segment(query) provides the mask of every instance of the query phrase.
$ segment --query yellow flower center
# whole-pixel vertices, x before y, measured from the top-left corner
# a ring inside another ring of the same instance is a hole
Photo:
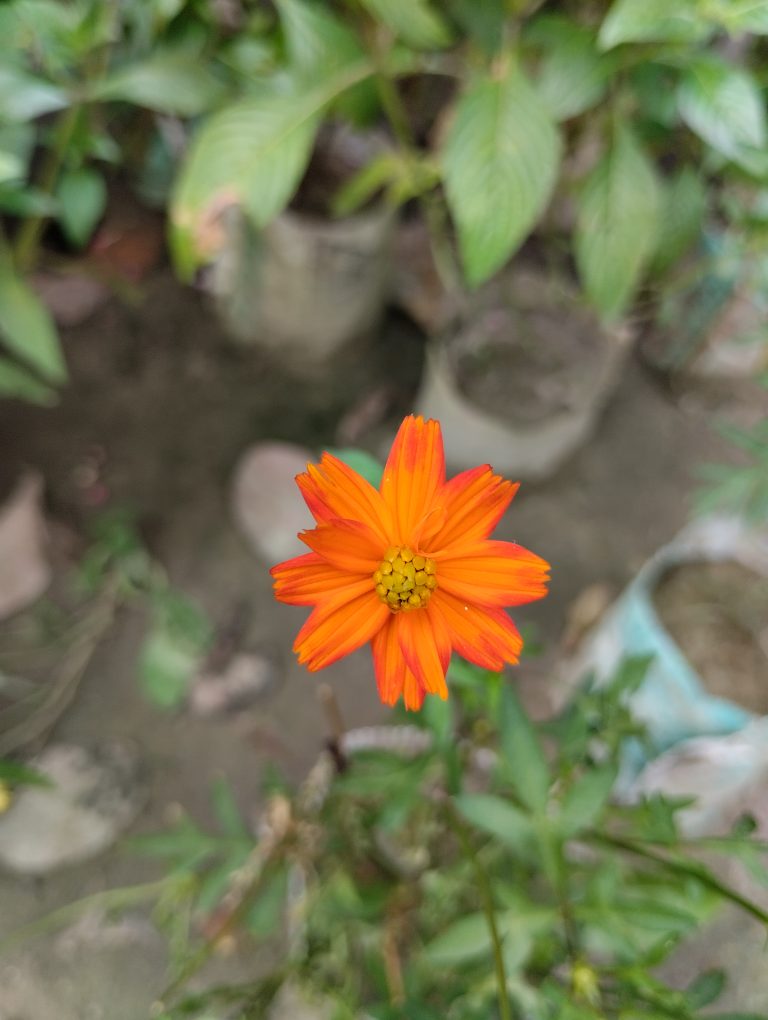
[[[373,574],[375,589],[380,598],[393,612],[425,607],[437,586],[436,567],[434,561],[421,555],[416,555],[407,547],[389,547],[379,567]]]

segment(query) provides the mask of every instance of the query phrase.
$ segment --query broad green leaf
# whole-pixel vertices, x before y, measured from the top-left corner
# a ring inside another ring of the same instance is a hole
[[[34,77],[23,70],[8,64],[0,67],[0,121],[25,122],[47,113],[61,109],[68,105],[67,96],[61,89],[44,80]]]
[[[707,11],[710,17],[717,22],[731,34],[745,33],[768,34],[768,0],[714,0],[708,6]]]
[[[556,181],[560,157],[560,138],[545,105],[519,69],[511,66],[500,76],[480,77],[459,100],[446,142],[442,160],[447,200],[457,227],[464,266],[470,284],[477,285],[489,277],[504,264],[530,231],[543,211]]]
[[[456,808],[469,823],[484,833],[492,835],[506,845],[519,851],[529,846],[534,836],[534,831],[529,817],[514,805],[498,796],[490,794],[462,794],[455,798]]]
[[[7,260],[0,260],[0,339],[18,358],[37,371],[48,381],[58,384],[66,380],[67,373],[56,330],[48,310],[37,296],[18,275]]]
[[[428,0],[360,0],[374,18],[380,21],[388,27],[405,42],[417,49],[438,49],[448,45],[451,41],[451,30],[442,17]]]
[[[205,64],[204,58],[186,50],[160,50],[155,54],[140,62],[117,69],[104,79],[98,82],[91,91],[92,98],[104,101],[109,100],[126,102],[159,112],[187,117],[196,116],[216,107],[225,96],[225,88]]]
[[[559,830],[567,839],[591,827],[597,823],[608,801],[616,780],[617,768],[613,765],[590,768],[570,787],[563,798],[557,823]]]
[[[40,189],[31,187],[24,182],[6,182],[0,184],[0,209],[12,215],[21,217],[34,216],[51,216],[56,214],[58,210],[58,204],[52,196]]]
[[[743,165],[749,170],[756,150],[764,149],[767,139],[765,109],[761,91],[755,79],[745,71],[713,56],[699,57],[686,68],[678,89],[678,104],[680,115],[689,128],[713,148],[728,158]]]
[[[575,241],[575,252],[578,269],[589,298],[606,319],[617,318],[627,306],[639,282],[656,244],[660,204],[659,189],[654,169],[627,125],[618,125],[610,148],[587,178],[579,196]]]
[[[383,466],[379,460],[367,452],[357,448],[344,448],[336,449],[332,448],[327,451],[335,456],[363,477],[376,488],[380,486],[383,473]]]
[[[302,88],[283,93],[273,90],[235,104],[208,119],[195,138],[176,185],[172,203],[173,245],[179,270],[188,277],[198,264],[215,254],[221,243],[220,217],[229,205],[241,205],[256,225],[262,228],[282,211],[292,196],[306,167],[323,110],[344,90],[370,74],[370,66],[364,61],[343,69],[312,88]]]
[[[292,67],[313,76],[320,72],[330,72],[355,60],[362,59],[363,51],[352,30],[331,13],[330,9],[310,0],[276,0],[285,36],[287,54]]]
[[[710,969],[697,977],[688,987],[685,993],[689,1007],[697,1010],[707,1006],[719,998],[725,988],[727,981],[725,970],[719,969]]]
[[[702,233],[703,222],[707,206],[707,190],[700,176],[692,167],[685,167],[664,185],[662,196],[662,211],[656,245],[651,265],[654,271],[660,272],[674,264],[693,244]]]
[[[550,772],[540,742],[532,724],[528,718],[511,686],[507,684],[502,691],[500,715],[502,773],[512,786],[522,802],[534,812],[541,813],[547,805],[550,782]]]
[[[526,33],[525,39],[543,51],[535,81],[536,89],[552,116],[559,121],[581,114],[596,104],[606,92],[608,73],[606,58],[596,51],[593,34],[564,16],[548,15],[536,20]]]
[[[57,191],[59,206],[59,221],[68,240],[74,245],[81,247],[89,240],[105,209],[107,197],[106,187],[102,175],[88,166],[64,173],[60,179]]]
[[[489,55],[495,54],[503,43],[503,32],[506,15],[504,0],[447,0],[449,10],[454,19],[471,38]]]
[[[56,402],[56,395],[51,389],[25,369],[6,358],[0,357],[0,396],[23,399],[35,403],[48,406]]]
[[[668,42],[691,43],[704,40],[712,33],[712,27],[699,15],[697,0],[615,0],[600,28],[598,40],[601,49],[606,50],[623,43]]]

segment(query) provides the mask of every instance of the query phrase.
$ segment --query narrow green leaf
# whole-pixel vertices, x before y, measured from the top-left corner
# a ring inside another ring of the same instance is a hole
[[[45,406],[50,406],[56,402],[56,393],[25,369],[10,360],[0,357],[0,396],[22,399]]]
[[[248,838],[249,834],[248,828],[243,819],[231,786],[225,778],[220,776],[214,782],[212,790],[212,800],[217,819],[222,831],[226,836],[238,838]]]
[[[466,916],[454,922],[424,948],[424,956],[429,963],[438,967],[451,967],[460,965],[490,953],[492,944],[486,917],[483,913],[474,913]]]
[[[750,169],[755,151],[765,148],[767,135],[764,103],[759,85],[749,73],[712,55],[700,57],[688,65],[681,80],[678,92],[678,104],[680,115],[686,124],[708,144],[728,158]]]
[[[693,42],[705,40],[714,30],[699,14],[697,0],[675,0],[674,4],[666,0],[615,0],[601,26],[598,39],[601,49],[607,50],[623,43],[666,42]]]
[[[35,131],[33,125],[26,123],[14,123],[0,126],[0,183],[17,180],[21,180],[26,177],[29,161],[35,142]]]
[[[543,102],[518,68],[509,66],[503,75],[479,78],[459,100],[442,157],[447,201],[457,226],[464,265],[470,285],[478,285],[502,266],[525,238],[541,215],[553,189],[558,172],[561,148],[559,135]]]
[[[407,43],[417,49],[440,49],[451,43],[451,32],[448,25],[428,0],[360,0],[374,18],[383,23]]]
[[[378,192],[398,177],[402,172],[402,162],[392,153],[384,153],[372,160],[342,186],[333,199],[333,213],[337,216],[350,215],[358,210]]]
[[[47,309],[38,297],[16,273],[8,260],[0,259],[0,338],[14,354],[52,383],[60,383],[66,380],[67,373],[55,326]]]
[[[60,179],[57,191],[59,206],[59,219],[67,239],[74,245],[81,247],[89,240],[105,209],[107,198],[106,186],[100,173],[89,167],[82,168],[64,173]]]
[[[608,77],[607,59],[597,52],[592,33],[564,16],[546,15],[533,22],[524,38],[542,52],[535,83],[536,89],[552,116],[559,121],[581,114],[596,104],[606,92]]]
[[[502,769],[504,776],[510,783],[521,800],[534,812],[541,813],[547,805],[550,782],[549,769],[537,735],[511,686],[507,684],[502,690],[500,714]]]
[[[703,222],[707,207],[707,190],[699,174],[691,167],[684,167],[663,187],[662,202],[662,211],[656,245],[651,264],[654,271],[661,272],[673,265],[680,257],[684,255],[702,233]]]
[[[0,121],[23,122],[34,119],[41,115],[61,109],[68,105],[67,96],[62,90],[48,82],[30,75],[26,71],[5,63],[0,69]]]
[[[52,781],[46,776],[31,767],[12,761],[0,760],[0,781],[15,786],[30,785],[48,787],[52,785]]]
[[[589,298],[607,319],[619,317],[630,301],[653,251],[657,239],[660,202],[655,170],[627,125],[618,125],[612,146],[585,181],[579,199],[575,239],[575,255],[580,274]]]
[[[585,772],[568,790],[563,798],[557,823],[559,831],[567,838],[574,836],[597,823],[608,801],[616,780],[617,770],[613,764],[592,768]]]
[[[529,817],[514,805],[500,797],[490,794],[462,794],[455,798],[456,808],[469,823],[482,832],[493,836],[504,844],[518,850],[529,848],[534,837],[534,830]]]

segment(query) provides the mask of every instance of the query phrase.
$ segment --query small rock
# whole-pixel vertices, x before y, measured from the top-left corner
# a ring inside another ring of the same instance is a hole
[[[0,511],[0,620],[21,610],[36,600],[45,592],[51,581],[51,570],[45,553],[46,529],[41,507],[42,493],[42,481],[39,476],[31,474],[21,479],[13,493]]]
[[[19,874],[39,876],[95,857],[113,844],[121,833],[137,816],[144,800],[144,787],[141,781],[138,756],[132,748],[123,744],[109,743],[97,747],[92,751],[73,745],[59,744],[50,746],[30,764],[51,780],[52,787],[26,787],[17,793],[9,810],[0,817],[0,865]]]
[[[204,670],[199,676],[190,693],[189,704],[193,712],[201,717],[240,711],[250,706],[274,685],[278,673],[276,661],[265,654],[256,652],[240,652],[233,655],[219,671]]]
[[[233,511],[236,522],[258,555],[270,564],[310,551],[297,537],[298,532],[314,525],[295,481],[295,476],[305,471],[308,462],[315,459],[310,452],[291,444],[276,442],[256,444],[244,454],[236,468],[232,494]]]
[[[33,288],[48,308],[57,324],[66,327],[76,326],[84,322],[110,298],[110,292],[103,282],[84,272],[60,273],[40,272],[33,275],[31,281]]]

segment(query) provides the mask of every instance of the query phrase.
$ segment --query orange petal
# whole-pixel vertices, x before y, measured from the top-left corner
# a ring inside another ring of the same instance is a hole
[[[275,598],[285,603],[295,605],[314,605],[324,596],[346,590],[350,585],[355,586],[360,580],[365,580],[367,586],[371,586],[370,574],[353,574],[330,564],[316,553],[309,553],[283,562],[272,568],[270,572],[274,579],[274,590]]]
[[[468,548],[468,552],[437,559],[437,572],[439,587],[466,602],[489,606],[513,606],[536,600],[546,595],[549,566],[544,560],[519,545],[500,541],[485,541]]]
[[[403,691],[406,669],[405,661],[398,642],[395,615],[390,612],[389,618],[372,639],[372,649],[378,692],[381,700],[385,705],[394,706]]]
[[[413,710],[417,711],[421,709],[424,699],[426,693],[424,688],[419,681],[410,670],[406,668],[406,672],[403,693],[404,703],[407,710]]]
[[[293,647],[301,662],[311,671],[318,671],[357,649],[370,640],[386,622],[391,613],[370,588],[366,592],[350,599],[332,597],[317,605],[299,632]]]
[[[451,546],[469,544],[488,538],[508,507],[519,487],[519,483],[514,484],[493,473],[488,464],[460,473],[445,484],[437,497],[438,502],[445,505],[447,513],[445,524],[431,541],[432,556],[440,550],[449,550]]]
[[[381,493],[393,516],[395,529],[395,544],[405,545],[412,541],[412,532],[432,507],[438,492],[444,484],[445,466],[442,436],[439,423],[431,419],[425,422],[421,416],[407,416],[403,422],[395,439],[386,464],[381,485]]]
[[[481,667],[496,671],[502,669],[505,663],[513,664],[518,661],[523,642],[518,630],[503,609],[483,607],[464,603],[441,589],[434,592],[429,605],[429,612],[442,615],[450,631],[453,646],[460,655]]]
[[[363,521],[373,529],[385,548],[391,544],[393,528],[392,516],[381,495],[369,482],[333,455],[324,452],[319,465],[308,465],[306,473],[298,475],[296,480],[301,490],[307,505],[318,523],[327,522],[335,518]]]
[[[353,573],[371,575],[378,567],[385,551],[376,533],[366,523],[350,520],[335,519],[314,529],[300,533],[299,538],[315,552],[335,567]]]
[[[432,615],[429,610],[418,609],[398,614],[395,623],[399,643],[407,666],[427,693],[436,694],[445,699],[448,694],[445,675],[450,657],[451,647],[450,634],[441,617]]]

